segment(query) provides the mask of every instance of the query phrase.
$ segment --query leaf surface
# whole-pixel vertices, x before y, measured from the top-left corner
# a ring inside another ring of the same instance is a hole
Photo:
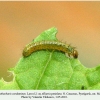
[[[13,73],[14,77],[13,81],[9,82],[5,82],[2,78],[0,81],[0,89],[4,90],[5,89],[11,89],[16,90],[20,89],[27,90],[72,90],[91,89],[100,89],[100,66],[98,66],[94,68],[87,68],[82,65],[78,59],[70,58],[69,59],[68,55],[58,51],[51,50],[40,50],[42,51],[37,51],[33,53],[29,56],[28,57],[24,57],[22,56],[17,64],[14,68],[10,68],[9,71]],[[56,36],[57,30],[54,26],[53,28],[47,30],[43,32],[35,39],[31,42],[35,42],[45,40],[57,40]]]

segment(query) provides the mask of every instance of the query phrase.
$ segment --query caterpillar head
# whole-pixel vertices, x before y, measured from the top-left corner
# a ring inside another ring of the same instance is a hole
[[[72,56],[75,58],[78,58],[78,51],[77,50],[73,50]]]
[[[75,50],[75,47],[71,47],[69,44],[68,49],[68,55],[70,58],[70,55],[74,57],[74,58],[78,58],[78,52],[79,51]]]

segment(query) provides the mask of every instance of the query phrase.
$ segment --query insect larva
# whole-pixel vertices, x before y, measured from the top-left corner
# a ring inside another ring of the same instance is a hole
[[[59,41],[42,41],[38,42],[33,43],[35,42],[33,42],[29,44],[24,48],[23,52],[23,56],[26,57],[30,55],[34,52],[40,50],[49,50],[47,49],[51,50],[54,50],[61,51],[65,53],[68,53],[69,58],[70,56],[74,56],[72,57],[76,58],[78,57],[78,53],[76,49],[75,51],[75,47],[72,47],[69,45]]]

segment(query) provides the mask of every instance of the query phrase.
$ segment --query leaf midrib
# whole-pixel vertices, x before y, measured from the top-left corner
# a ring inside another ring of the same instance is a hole
[[[37,90],[40,84],[40,82],[44,74],[49,63],[51,59],[53,52],[54,51],[51,52],[46,64],[45,65],[40,77],[39,76],[39,80],[37,84],[35,89]]]

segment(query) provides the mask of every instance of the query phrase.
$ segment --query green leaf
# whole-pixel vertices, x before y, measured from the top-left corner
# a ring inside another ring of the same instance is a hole
[[[100,89],[100,66],[98,66],[94,68],[87,68],[82,65],[78,59],[73,58],[69,58],[68,55],[58,51],[42,50],[41,51],[37,51],[33,53],[29,56],[28,57],[24,57],[22,56],[17,64],[14,68],[10,68],[9,70],[12,74],[13,73],[14,78],[13,81],[9,82],[5,82],[2,78],[0,81],[0,89],[4,90],[5,89],[11,89],[16,90],[20,89],[27,90],[49,90],[72,90],[91,89]],[[35,42],[45,40],[57,40],[56,36],[57,30],[55,27],[52,28],[43,32],[35,39],[31,42]]]
[[[15,79],[12,80],[14,81],[8,82],[7,82],[2,79],[0,81],[0,90],[19,90],[20,89]]]

